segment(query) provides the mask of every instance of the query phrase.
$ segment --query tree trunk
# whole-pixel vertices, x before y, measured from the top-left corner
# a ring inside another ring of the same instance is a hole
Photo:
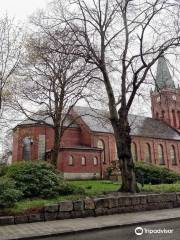
[[[2,89],[0,89],[0,111],[2,107]]]
[[[118,122],[114,123],[112,123],[114,129],[116,142],[117,146],[117,152],[119,160],[119,166],[121,171],[122,183],[121,187],[120,187],[119,191],[124,192],[130,192],[134,193],[139,191],[136,181],[134,169],[134,165],[132,156],[131,151],[131,144],[130,127],[128,122],[128,118],[126,114],[122,117],[121,113]]]
[[[61,139],[60,134],[59,127],[55,127],[54,130],[54,144],[52,152],[51,161],[54,166],[57,167],[58,157],[59,157],[60,143],[60,137]]]

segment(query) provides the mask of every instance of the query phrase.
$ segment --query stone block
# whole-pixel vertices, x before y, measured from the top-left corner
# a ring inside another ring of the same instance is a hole
[[[107,213],[110,214],[115,214],[119,213],[119,208],[115,207],[109,209],[107,209]]]
[[[114,208],[118,207],[118,198],[116,197],[112,197],[114,198],[108,198],[108,207],[110,208]]]
[[[59,211],[62,212],[68,212],[73,210],[73,202],[71,201],[63,201],[59,203]]]
[[[173,207],[173,202],[162,202],[159,207],[159,209],[172,209]]]
[[[99,216],[111,214],[107,211],[110,209],[106,208],[96,208],[95,211],[95,216]]]
[[[80,218],[87,217],[91,217],[95,215],[94,212],[94,210],[84,210],[82,211],[72,211],[71,213],[71,217],[74,218]]]
[[[47,205],[44,207],[44,211],[50,213],[58,212],[59,208],[59,205],[57,204],[53,204],[51,205]]]
[[[179,208],[180,206],[180,202],[176,202],[178,201],[174,202],[173,203],[173,208]]]
[[[147,210],[154,210],[165,209],[169,209],[173,208],[173,202],[160,202],[162,203],[158,202],[160,203],[151,203],[147,204],[146,209]]]
[[[0,225],[10,225],[14,224],[14,216],[2,216],[4,217],[0,217]]]
[[[84,210],[84,201],[80,200],[76,201],[73,202],[75,212],[76,211],[80,211]]]
[[[72,215],[71,212],[67,211],[64,212],[60,211],[62,212],[58,212],[56,220],[57,219],[59,220],[64,219],[70,219]]]
[[[45,221],[56,220],[58,215],[58,212],[45,212],[44,217]]]
[[[146,204],[137,204],[139,205],[134,205],[133,208],[135,212],[141,211],[145,211],[147,206]]]
[[[122,196],[118,198],[118,206],[121,206],[119,207],[124,206],[131,206],[132,204],[131,198],[129,197],[124,197]]]
[[[159,209],[159,205],[161,204],[157,203],[148,203],[146,206],[146,210],[158,210]]]
[[[118,213],[123,213],[134,212],[135,210],[134,211],[134,206],[130,205],[132,206],[123,206],[118,208]]]
[[[131,201],[132,205],[139,205],[141,202],[140,196],[130,196]]]
[[[142,205],[147,203],[147,195],[141,195],[139,197],[140,201],[140,205],[141,203]]]
[[[15,224],[26,223],[28,223],[28,216],[26,215],[21,215],[13,217],[15,218]]]
[[[180,203],[180,192],[176,193],[176,202],[179,203]]]
[[[102,208],[108,208],[109,206],[109,198],[96,198],[95,200],[94,198],[95,209]]]
[[[163,202],[163,198],[162,194],[149,194],[147,197],[148,204],[149,203],[156,203]]]
[[[30,214],[28,215],[28,219],[30,223],[33,222],[45,221],[44,220],[44,214],[40,213],[33,213],[35,214]]]
[[[166,193],[162,194],[151,194],[147,196],[148,200],[149,203],[168,202],[175,202],[176,200],[176,194],[174,193]]]
[[[84,200],[84,208],[88,210],[90,210],[95,209],[95,205],[93,199],[87,198]]]
[[[86,210],[82,211],[82,216],[84,217],[88,217],[95,216],[95,214],[94,210],[90,209],[88,210]]]
[[[83,216],[83,211],[72,211],[71,214],[71,218],[82,218]]]
[[[175,202],[176,200],[176,194],[174,193],[163,193],[165,194],[161,194],[164,202]]]

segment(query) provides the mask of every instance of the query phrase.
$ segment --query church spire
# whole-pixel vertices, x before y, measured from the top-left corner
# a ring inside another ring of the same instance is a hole
[[[163,56],[159,58],[157,67],[156,80],[155,85],[156,83],[156,91],[163,89],[168,88],[174,89],[175,87],[175,85],[171,75],[165,58],[163,57],[165,56]]]

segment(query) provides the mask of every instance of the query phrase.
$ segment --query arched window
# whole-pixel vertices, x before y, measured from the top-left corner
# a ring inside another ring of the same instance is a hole
[[[103,150],[101,154],[101,158],[103,163],[105,163],[105,145],[103,140],[98,140],[97,145],[97,147]]]
[[[73,164],[73,159],[74,161],[73,156],[69,156],[68,163],[68,165],[72,166]]]
[[[165,117],[165,111],[163,109],[162,114],[162,119],[166,118]]]
[[[118,155],[116,143],[115,145],[115,160],[118,160]]]
[[[178,116],[179,128],[180,130],[180,111],[178,111]]]
[[[97,157],[94,157],[93,160],[94,165],[98,165],[98,161]]]
[[[133,159],[134,162],[138,160],[137,157],[137,147],[135,143],[133,143],[135,142],[131,143],[131,151]]]
[[[178,126],[177,125],[176,120],[176,115],[174,110],[172,110],[173,122],[174,127]]]
[[[86,164],[86,158],[83,156],[81,159],[81,165],[85,166]]]
[[[158,157],[159,163],[160,165],[164,165],[165,164],[164,157],[163,147],[160,143],[158,146]]]
[[[25,137],[22,142],[23,144],[23,152],[22,156],[23,160],[27,161],[30,160],[31,160],[31,138],[29,137]]]
[[[156,112],[156,119],[159,119],[159,114],[160,113]]]
[[[176,156],[175,147],[172,145],[171,144],[170,151],[170,157],[172,165],[177,165],[177,161]]]
[[[144,147],[145,159],[144,158],[145,162],[150,163],[152,162],[151,155],[151,148],[149,143],[146,143]]]

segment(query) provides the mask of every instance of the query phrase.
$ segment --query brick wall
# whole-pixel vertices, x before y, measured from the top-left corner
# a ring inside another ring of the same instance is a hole
[[[180,129],[180,89],[172,90],[168,89],[164,89],[159,93],[153,93],[151,94],[151,98],[152,114],[153,118],[157,119],[157,118],[162,120],[166,122],[176,129]]]
[[[31,159],[34,160],[38,159],[38,147],[39,135],[45,135],[46,137],[46,143],[45,141],[46,150],[49,150],[53,148],[53,146],[54,132],[52,128],[43,126],[43,125],[37,126],[39,125],[34,125],[30,126],[23,126],[15,128],[13,136],[13,161],[22,160],[23,156],[22,155],[23,150],[23,146],[22,142],[24,137],[28,136],[29,137],[34,141],[31,145]],[[69,128],[64,134],[62,140],[62,146],[72,146],[79,145],[80,143],[80,129],[78,128]]]
[[[78,149],[80,150],[74,149],[62,149],[60,153],[60,157],[58,163],[58,169],[59,169],[64,172],[68,173],[81,173],[79,172],[86,173],[100,173],[101,169],[101,164],[100,151],[92,150],[88,150]],[[69,157],[72,156],[73,158],[73,164],[71,165],[69,165]],[[96,157],[97,159],[97,165],[94,165],[94,163],[93,158]],[[85,157],[85,165],[82,165],[82,157]]]
[[[165,166],[173,170],[180,172],[180,141],[170,140],[155,139],[142,137],[137,136],[133,136],[132,141],[133,142],[136,144],[137,150],[137,159],[141,161],[144,161],[145,158],[144,145],[148,143],[150,145],[151,151],[152,163],[155,164],[159,165],[158,152],[158,146],[160,143],[163,147],[164,152],[164,156]],[[176,155],[177,165],[172,165],[172,163],[170,157],[170,148],[172,144],[175,148],[175,151]]]
[[[116,155],[115,140],[113,134],[107,133],[92,133],[86,129],[83,136],[83,128],[68,128],[63,135],[61,147],[63,147],[63,151],[60,153],[58,165],[58,169],[65,172],[70,173],[74,172],[76,173],[80,172],[84,173],[97,172],[103,174],[108,166],[109,166],[110,162],[116,159]],[[167,140],[148,138],[137,136],[132,136],[132,142],[136,143],[137,151],[137,159],[143,162],[145,158],[144,145],[148,143],[150,147],[151,151],[151,157],[152,163],[159,165],[158,154],[158,144],[163,145],[165,166],[178,172],[180,172],[180,142],[171,140]],[[22,141],[24,137],[28,136],[34,141],[31,145],[31,159],[34,160],[38,159],[38,143],[39,135],[46,135],[46,139],[45,146],[46,150],[52,149],[53,145],[54,132],[52,128],[41,125],[33,125],[31,126],[24,126],[18,127],[14,130],[13,139],[13,161],[22,160],[23,145]],[[102,163],[102,152],[96,151],[92,149],[97,147],[98,140],[103,140],[105,148],[104,152],[105,158],[105,163]],[[173,165],[170,158],[170,146],[173,145],[176,153],[177,165]],[[70,155],[73,155],[75,162],[73,166],[68,166],[67,161]],[[92,147],[91,150],[76,149],[72,147],[81,145]],[[92,160],[95,155],[98,159],[98,165],[94,167]],[[80,163],[82,156],[86,157],[86,165],[82,166]]]

